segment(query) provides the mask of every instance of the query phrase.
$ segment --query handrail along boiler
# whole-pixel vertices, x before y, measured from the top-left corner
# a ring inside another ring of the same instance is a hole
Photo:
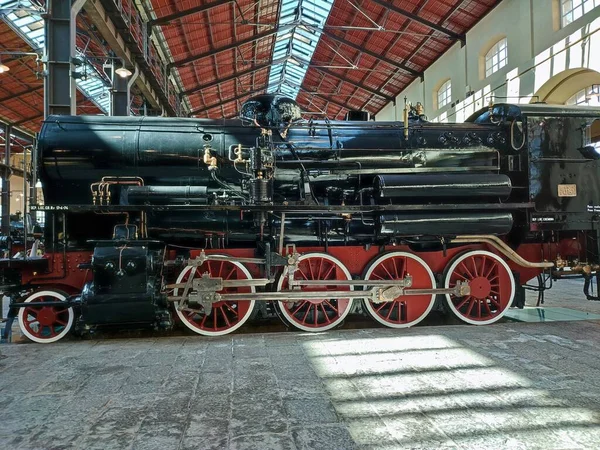
[[[298,104],[285,97],[261,95],[244,104],[239,121],[148,117],[51,116],[44,121],[37,148],[38,168],[46,205],[32,205],[32,210],[46,210],[46,255],[28,260],[2,262],[5,280],[13,279],[13,295],[24,294],[16,303],[23,332],[37,342],[52,342],[63,337],[73,327],[81,332],[105,325],[149,325],[170,328],[176,319],[198,334],[219,335],[235,331],[257,311],[275,310],[288,325],[307,331],[322,331],[338,326],[359,303],[369,316],[387,326],[401,328],[419,323],[437,304],[470,324],[488,324],[499,320],[513,303],[523,303],[523,285],[545,273],[578,273],[590,278],[598,269],[598,214],[600,210],[599,155],[594,145],[600,110],[584,107],[495,104],[476,113],[463,124],[428,123],[420,108],[406,107],[404,122],[302,120]]]

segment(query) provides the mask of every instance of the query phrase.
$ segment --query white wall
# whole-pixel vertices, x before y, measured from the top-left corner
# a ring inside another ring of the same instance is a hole
[[[468,32],[465,47],[457,42],[425,72],[424,81],[416,80],[397,96],[396,111],[391,103],[376,115],[376,120],[401,120],[405,96],[413,105],[420,101],[425,107],[425,114],[432,120],[462,122],[474,112],[487,105],[492,95],[497,102],[525,103],[538,100],[553,103],[562,103],[578,91],[592,84],[600,84],[600,6],[564,28],[560,27],[559,0],[505,0]],[[506,36],[508,44],[508,64],[497,72],[486,78],[482,69],[483,57],[495,42]],[[438,110],[434,94],[442,83],[448,79],[452,79],[452,103]],[[475,92],[467,98],[468,91]]]

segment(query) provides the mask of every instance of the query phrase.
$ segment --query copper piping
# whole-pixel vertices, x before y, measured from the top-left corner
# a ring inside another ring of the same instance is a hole
[[[144,182],[143,178],[134,176],[130,177],[106,176],[99,182],[92,183],[90,186],[93,198],[93,203],[96,204],[96,198],[100,199],[98,204],[103,205],[103,199],[106,198],[106,205],[110,205],[110,186],[115,185],[128,185],[143,186]],[[140,215],[140,236],[143,238],[147,237],[147,227],[146,212],[141,210]],[[127,225],[129,222],[129,213],[113,212],[97,212],[97,214],[110,215],[121,215],[125,214]]]

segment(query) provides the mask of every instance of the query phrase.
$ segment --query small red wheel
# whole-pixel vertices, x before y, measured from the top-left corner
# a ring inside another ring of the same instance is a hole
[[[381,255],[370,264],[365,276],[365,280],[397,280],[402,279],[407,275],[412,276],[412,289],[433,289],[436,285],[435,277],[425,261],[415,255],[404,252],[392,252]],[[398,297],[391,302],[375,303],[370,300],[365,299],[363,303],[368,314],[376,321],[388,327],[395,328],[404,328],[412,326],[422,321],[430,312],[435,302],[435,294],[427,295],[410,295]]]
[[[487,251],[477,250],[464,253],[456,258],[450,265],[446,271],[445,278],[445,288],[451,288],[456,286],[457,281],[468,282],[472,293],[468,296],[462,297],[446,294],[446,300],[451,311],[460,319],[470,324],[481,325],[491,324],[501,319],[511,305],[515,292],[515,283],[513,275],[509,267],[505,261],[495,254]]]
[[[312,332],[325,331],[333,328],[342,323],[350,311],[352,304],[352,299],[337,299],[315,300],[306,299],[294,301],[277,301],[279,311],[286,321],[300,330]],[[299,257],[298,268],[294,275],[295,279],[310,280],[352,280],[351,274],[341,261],[336,258],[325,253],[307,253]],[[340,291],[353,290],[353,286],[333,285],[329,286],[321,286],[317,287],[307,286],[302,286],[301,291]],[[287,268],[278,281],[278,292],[288,288]]]
[[[208,336],[221,336],[232,332],[238,329],[248,320],[252,313],[256,300],[237,300],[235,301],[220,301],[213,304],[212,309],[208,314],[199,306],[200,310],[194,309],[179,309],[179,301],[174,304],[176,312],[184,325],[196,333]],[[209,273],[211,277],[220,277],[224,280],[240,280],[252,278],[248,270],[240,263],[236,261],[221,261],[209,260],[200,266],[186,266],[176,280],[177,284],[186,282],[190,276],[201,277],[203,273]],[[255,293],[255,286],[231,287],[223,289],[218,293]],[[175,289],[173,294],[177,297],[179,289]]]
[[[39,343],[52,343],[61,339],[69,333],[74,321],[74,313],[72,307],[49,306],[32,306],[20,308],[18,314],[18,322],[24,335],[33,341]],[[24,300],[24,303],[37,302],[52,302],[61,301],[66,302],[67,294],[58,291],[48,290],[44,290],[33,293]]]

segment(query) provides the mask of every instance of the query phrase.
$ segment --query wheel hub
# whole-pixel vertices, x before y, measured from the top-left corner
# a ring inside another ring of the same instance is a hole
[[[475,277],[469,284],[471,291],[471,295],[478,299],[484,299],[490,295],[491,289],[491,283],[487,278],[483,277]]]
[[[56,313],[52,307],[42,307],[37,314],[37,319],[40,324],[44,326],[50,326],[55,323],[56,319]]]

